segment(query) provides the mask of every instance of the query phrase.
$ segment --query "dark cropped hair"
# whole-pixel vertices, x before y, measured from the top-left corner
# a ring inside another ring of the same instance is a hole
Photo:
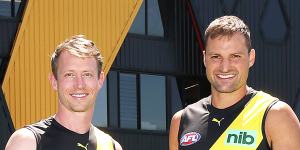
[[[244,35],[246,41],[246,45],[249,51],[251,48],[251,42],[250,35],[250,31],[247,25],[239,18],[235,16],[223,16],[221,17],[220,17],[211,22],[205,32],[205,46],[207,43],[208,38],[214,39],[215,38],[221,36],[226,36],[230,37],[234,35],[236,33],[240,33],[243,35]]]

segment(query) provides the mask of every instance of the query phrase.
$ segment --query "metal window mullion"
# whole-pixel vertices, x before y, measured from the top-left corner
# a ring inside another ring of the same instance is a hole
[[[145,2],[145,35],[148,35],[148,0],[143,1]]]
[[[118,126],[118,128],[121,128],[120,121],[121,123],[121,115],[120,114],[121,110],[119,109],[121,109],[120,104],[120,73],[121,72],[117,71],[117,88],[118,92],[117,90],[117,96],[118,110],[118,118],[117,116],[118,120],[118,124],[117,122]]]
[[[11,0],[11,17],[15,17],[15,0]]]
[[[140,131],[141,127],[141,97],[140,82],[140,74],[137,74],[136,77],[136,87],[137,93],[136,91],[137,97],[137,129],[139,129]]]

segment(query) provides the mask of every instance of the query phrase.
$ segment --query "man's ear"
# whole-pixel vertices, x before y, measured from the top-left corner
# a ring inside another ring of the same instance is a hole
[[[206,66],[206,62],[204,61],[206,61],[205,57],[206,53],[204,49],[202,52],[203,56],[203,61],[205,68]]]
[[[104,72],[102,70],[99,75],[98,83],[100,88],[101,88],[104,82],[105,78]]]
[[[53,89],[56,90],[58,89],[57,85],[57,81],[54,75],[52,74],[54,73],[50,73],[48,77],[48,78]]]
[[[253,49],[251,49],[249,53],[249,68],[253,66],[255,62],[255,50]]]

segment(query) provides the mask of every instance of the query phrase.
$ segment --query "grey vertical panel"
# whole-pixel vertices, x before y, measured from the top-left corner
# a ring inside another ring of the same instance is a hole
[[[198,41],[197,43],[196,33],[193,27],[192,23],[192,19],[188,12],[186,1],[182,1],[178,0],[180,1],[176,1],[176,9],[175,13],[177,17],[176,16],[175,25],[175,41],[177,56],[181,62],[178,62],[183,69],[183,70],[186,74],[184,75],[194,76],[203,75],[201,74],[202,70],[202,54]]]
[[[282,82],[286,82],[286,87],[285,85],[286,90],[283,91],[288,92],[286,95],[288,96],[287,98],[292,106],[296,105],[296,101],[298,101],[298,104],[300,99],[297,99],[296,95],[300,90],[300,58],[299,60],[300,52],[300,18],[299,20],[300,8],[299,10],[300,3],[299,1],[285,0],[287,1],[282,1],[282,2],[284,6],[283,8],[287,11],[287,15],[290,25],[290,29],[289,36],[287,42],[284,46],[284,50],[282,51],[286,52],[287,64],[283,67],[285,67],[288,73],[286,78],[282,80]],[[283,89],[279,89],[280,91]],[[300,116],[297,117],[300,118]]]
[[[2,89],[0,91],[0,149],[4,149],[8,140],[10,136],[14,131],[15,130],[10,116],[9,113],[5,100]]]
[[[120,128],[138,129],[137,122],[137,90],[136,75],[134,74],[130,74],[120,73],[119,76],[119,85],[120,93],[119,97],[120,111]]]
[[[108,126],[114,128],[118,128],[119,123],[118,118],[119,118],[119,114],[118,93],[117,72],[111,71],[108,74],[108,94]]]
[[[8,57],[9,54],[14,40],[17,27],[17,26],[19,22],[16,18],[5,19],[1,19],[0,17],[0,57]]]

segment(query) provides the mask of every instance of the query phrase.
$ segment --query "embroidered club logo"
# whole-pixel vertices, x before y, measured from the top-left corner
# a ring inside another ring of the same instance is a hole
[[[188,146],[194,144],[200,140],[201,139],[201,135],[199,133],[195,132],[190,132],[185,134],[181,137],[180,141],[180,145],[183,146]]]

